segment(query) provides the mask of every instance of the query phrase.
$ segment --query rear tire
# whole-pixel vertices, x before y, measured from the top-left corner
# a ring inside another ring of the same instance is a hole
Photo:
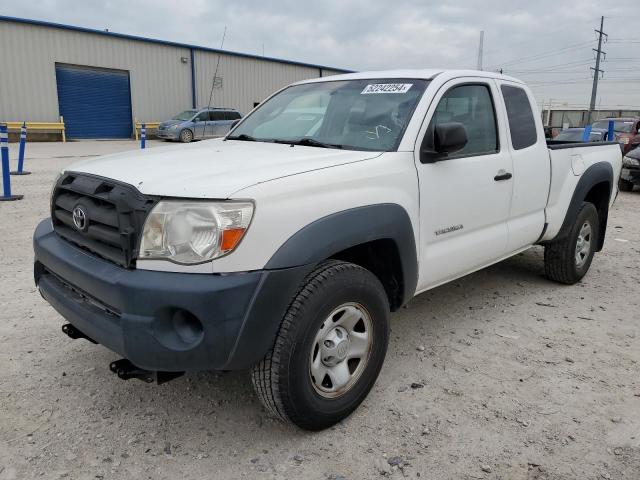
[[[378,278],[366,269],[351,263],[330,260],[322,263],[308,275],[289,307],[283,319],[273,347],[252,370],[252,380],[255,391],[268,412],[278,418],[308,430],[321,430],[339,422],[355,410],[367,395],[375,382],[385,358],[389,335],[389,305],[386,293]]]
[[[619,190],[625,192],[629,192],[633,190],[634,184],[633,182],[620,178],[619,181]]]
[[[578,212],[574,223],[568,235],[564,238],[546,245],[544,254],[545,270],[547,277],[554,281],[571,285],[581,280],[588,271],[598,243],[599,235],[599,218],[597,210],[593,204],[584,202]]]
[[[187,129],[183,129],[180,133],[180,134],[179,138],[182,143],[190,143],[193,139],[193,132],[190,131],[192,130]]]

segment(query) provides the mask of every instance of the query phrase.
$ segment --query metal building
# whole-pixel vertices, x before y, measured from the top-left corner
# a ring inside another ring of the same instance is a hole
[[[213,83],[214,106],[234,107],[244,115],[272,92],[294,81],[347,72],[341,69],[197,46],[40,21],[0,16],[0,121],[56,122],[62,114],[69,138],[124,138],[132,135],[134,119],[149,122],[165,120],[183,110],[207,106]],[[219,60],[219,65],[215,83],[213,76]]]

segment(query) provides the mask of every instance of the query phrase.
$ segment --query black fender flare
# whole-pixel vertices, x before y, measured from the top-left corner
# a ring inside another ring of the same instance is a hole
[[[265,269],[281,269],[318,263],[343,250],[373,241],[386,239],[393,240],[399,254],[403,281],[402,290],[402,305],[411,299],[415,293],[418,277],[418,262],[414,230],[408,213],[401,205],[390,203],[384,203],[353,208],[331,214],[321,218],[304,227],[294,234],[280,247],[266,264]]]
[[[609,202],[611,197],[611,193],[614,186],[614,180],[613,169],[610,163],[604,162],[599,162],[590,166],[582,175],[577,184],[573,194],[562,225],[557,235],[553,240],[565,238],[571,230],[573,223],[582,204],[590,190],[596,185],[602,183],[607,183],[608,187],[608,191],[607,200],[604,206],[604,211],[600,211],[600,207],[596,205],[599,210],[600,226],[598,240],[597,251],[601,250],[604,242],[608,215]]]

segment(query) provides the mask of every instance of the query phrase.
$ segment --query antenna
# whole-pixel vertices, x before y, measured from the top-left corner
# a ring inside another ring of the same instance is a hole
[[[207,106],[207,110],[211,109],[211,105],[213,100],[213,92],[216,80],[220,62],[221,54],[222,53],[218,53],[218,56],[211,87],[208,105]],[[222,50],[226,36],[227,26],[225,25],[221,43],[220,50]],[[203,139],[205,133],[203,128]]]

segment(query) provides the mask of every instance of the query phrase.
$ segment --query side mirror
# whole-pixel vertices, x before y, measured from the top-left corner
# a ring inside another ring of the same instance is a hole
[[[426,136],[421,147],[420,154],[420,159],[422,163],[433,163],[437,161],[442,160],[449,155],[458,151],[465,147],[468,142],[468,138],[465,126],[458,122],[449,122],[445,123],[436,124],[434,129],[432,142],[427,140]],[[430,135],[428,130],[427,135]]]
[[[200,121],[199,116],[198,118],[197,116],[193,118],[192,122],[196,123]]]

